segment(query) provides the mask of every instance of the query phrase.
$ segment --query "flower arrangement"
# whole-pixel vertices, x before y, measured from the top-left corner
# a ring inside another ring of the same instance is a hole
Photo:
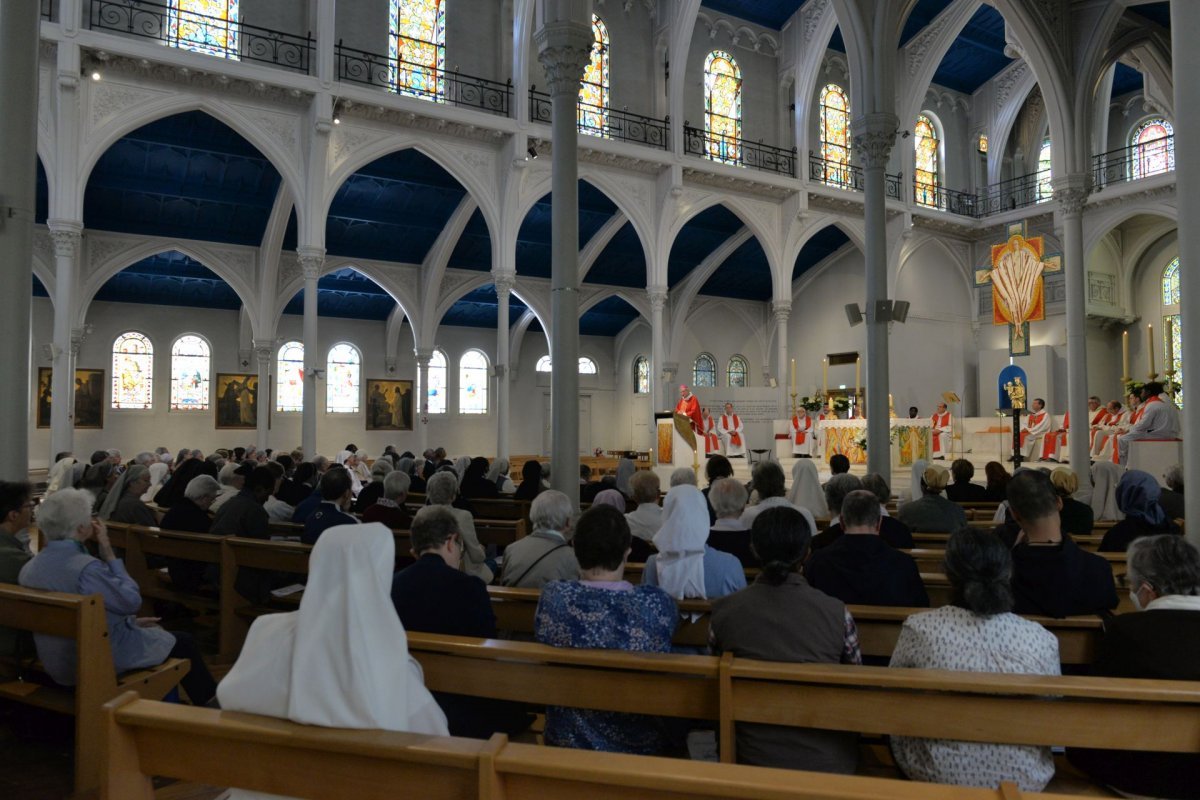
[[[836,413],[840,415],[844,414],[850,409],[850,403],[848,398],[844,397],[837,397],[833,399],[833,407]]]
[[[822,401],[820,397],[814,397],[804,396],[800,401],[798,405],[811,413],[815,413],[820,411],[823,405]]]

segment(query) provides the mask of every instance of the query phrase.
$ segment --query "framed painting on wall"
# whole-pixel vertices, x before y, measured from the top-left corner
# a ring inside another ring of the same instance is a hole
[[[413,431],[413,380],[367,379],[366,430]]]
[[[258,375],[252,374],[218,373],[216,377],[215,425],[216,429],[255,429],[257,425],[258,399]]]
[[[101,429],[103,425],[104,393],[104,383],[105,371],[101,369],[76,369],[75,374],[75,404],[74,425],[75,429]],[[52,367],[39,367],[36,388],[35,402],[36,410],[36,427],[48,429],[51,425],[52,393]]]

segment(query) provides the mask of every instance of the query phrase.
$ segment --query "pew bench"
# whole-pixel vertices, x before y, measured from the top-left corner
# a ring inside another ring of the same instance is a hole
[[[169,659],[155,667],[116,674],[109,642],[103,598],[98,594],[88,596],[41,591],[0,583],[0,626],[75,640],[77,654],[75,687],[56,686],[47,676],[44,681],[13,680],[0,683],[0,699],[36,707],[75,717],[75,791],[80,794],[96,790],[100,786],[103,730],[103,704],[125,691],[144,698],[160,699],[173,690],[189,670],[189,663],[182,659]],[[20,665],[28,672],[36,671],[36,665]]]

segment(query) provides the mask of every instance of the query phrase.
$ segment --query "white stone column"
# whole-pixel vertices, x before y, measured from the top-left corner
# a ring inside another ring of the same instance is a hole
[[[4,365],[6,378],[0,384],[0,480],[28,480],[28,456],[31,350],[31,298],[32,242],[35,207],[37,115],[38,97],[39,3],[32,0],[5,3],[0,16],[0,109],[5,110],[0,119],[0,250],[0,313],[5,333],[0,338],[0,364]]]
[[[1200,274],[1192,276],[1191,271],[1200,269],[1200,225],[1192,225],[1200,216],[1200,82],[1194,79],[1200,72],[1200,50],[1191,39],[1200,28],[1200,3],[1176,2],[1170,3],[1175,117],[1176,194],[1180,224],[1177,231],[1182,268],[1180,272],[1181,304],[1181,341],[1185,357],[1191,356],[1191,364],[1197,364],[1196,356],[1200,353]],[[1186,406],[1182,413],[1182,433],[1188,446],[1183,447],[1185,473],[1193,477],[1185,481],[1185,507],[1192,519],[1200,519],[1200,451],[1193,443],[1200,433],[1200,366],[1184,370],[1183,385]],[[1188,540],[1200,547],[1200,525],[1194,524],[1186,527]]]
[[[593,37],[590,25],[585,22],[581,4],[543,0],[543,25],[535,34],[539,60],[547,75],[552,102],[552,205],[551,360],[557,367],[551,372],[551,439],[552,487],[566,494],[577,507],[579,498],[577,467],[579,461],[578,372],[573,366],[577,364],[579,347],[578,202],[577,103],[584,70],[590,59]]]
[[[789,371],[788,321],[790,317],[791,301],[773,301],[772,310],[776,323],[777,347],[777,360],[776,379],[782,393],[783,399],[781,407],[781,417],[791,416]]]
[[[496,405],[497,423],[497,458],[507,459],[509,455],[509,432],[510,412],[509,408],[510,382],[508,373],[510,357],[510,296],[516,280],[515,274],[499,274],[494,277],[498,300],[498,321],[495,366],[497,393]]]
[[[53,343],[51,349],[53,374],[52,383],[51,430],[49,459],[52,465],[56,453],[73,451],[75,381],[74,376],[78,344],[72,344],[75,337],[76,292],[82,223],[74,221],[49,220],[55,255],[55,281]]]
[[[335,47],[335,37],[330,33],[326,35],[319,35],[315,37],[315,63],[313,67],[313,72],[324,87],[329,87],[336,78]],[[336,0],[317,0],[316,7],[317,24],[313,29],[322,32],[332,32],[336,30]]]
[[[274,341],[257,339],[252,342],[257,362],[258,374],[256,436],[256,446],[259,452],[264,452],[268,447],[268,435],[270,414],[272,403],[271,368],[275,347]],[[309,451],[305,450],[306,456]]]
[[[433,348],[416,348],[414,354],[418,371],[417,410],[417,418],[414,423],[417,436],[417,452],[422,455],[429,446],[428,439],[428,430],[429,364],[434,352]]]
[[[888,326],[890,315],[876,314],[877,308],[887,305],[888,289],[885,190],[885,171],[897,128],[897,118],[892,113],[878,112],[856,118],[853,125],[854,145],[861,155],[864,172],[864,211],[865,233],[867,356],[866,399],[868,446],[868,472],[881,474],[890,482],[890,455]]]
[[[673,407],[670,399],[670,383],[663,378],[666,369],[664,311],[668,296],[667,286],[651,286],[646,290],[651,312],[651,343],[650,394],[652,401],[651,413]]]
[[[297,249],[299,260],[304,276],[304,291],[302,337],[304,349],[304,372],[301,446],[306,459],[311,459],[318,454],[317,437],[317,409],[319,400],[318,387],[318,376],[325,368],[319,352],[318,331],[318,281],[323,268],[325,252],[321,247],[303,246]]]
[[[1054,195],[1059,204],[1063,231],[1063,254],[1065,278],[1066,304],[1068,410],[1072,423],[1072,429],[1068,441],[1068,455],[1071,467],[1085,475],[1091,458],[1086,424],[1091,417],[1087,405],[1088,392],[1086,326],[1086,269],[1083,239],[1083,206],[1087,198],[1087,174],[1071,175],[1056,184]]]

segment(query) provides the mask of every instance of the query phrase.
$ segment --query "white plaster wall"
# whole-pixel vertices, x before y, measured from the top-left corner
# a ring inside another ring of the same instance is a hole
[[[702,25],[696,26],[685,63],[684,100],[685,119],[692,127],[704,129],[704,64],[709,54],[718,48],[732,55],[740,68],[743,82],[742,101],[743,139],[791,149],[791,140],[779,141],[779,59],[775,57],[734,46],[723,32],[712,39]]]
[[[847,248],[845,252],[829,262],[825,270],[805,285],[798,295],[794,297],[788,325],[788,349],[796,363],[797,393],[802,396],[820,391],[822,382],[821,360],[829,353],[856,352],[866,354],[865,326],[849,327],[844,311],[844,305],[851,302],[865,304],[865,268],[862,254],[854,248]],[[852,387],[854,379],[854,365],[829,368],[829,386],[834,389],[842,383]],[[862,376],[865,383],[866,367],[864,358]],[[790,381],[790,375],[782,375],[783,381]]]
[[[337,38],[347,47],[386,56],[388,52],[388,0],[354,0],[354,2],[345,2],[337,3],[335,12]]]
[[[617,363],[615,407],[616,411],[615,429],[619,440],[627,441],[632,449],[647,450],[654,446],[653,435],[653,414],[655,410],[650,394],[634,394],[633,362],[640,355],[652,359],[651,331],[648,325],[641,323],[635,326],[622,343]]]

